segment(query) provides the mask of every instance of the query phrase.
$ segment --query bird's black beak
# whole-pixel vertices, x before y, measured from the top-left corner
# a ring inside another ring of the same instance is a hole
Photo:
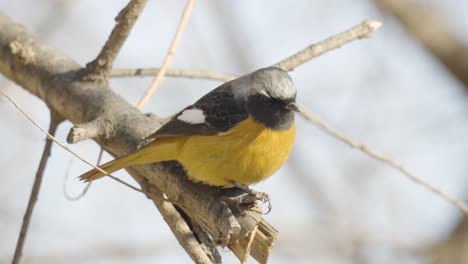
[[[291,111],[298,112],[300,112],[299,106],[294,102],[290,102],[284,106],[287,109]]]

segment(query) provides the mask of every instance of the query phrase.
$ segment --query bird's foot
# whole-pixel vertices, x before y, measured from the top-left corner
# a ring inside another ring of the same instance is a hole
[[[239,206],[244,205],[250,206],[254,205],[256,201],[261,201],[263,204],[268,203],[268,211],[264,214],[268,214],[271,211],[272,207],[269,195],[263,192],[258,192],[249,188],[247,185],[240,184],[233,181],[229,181],[229,183],[236,187],[244,192],[235,196],[226,196],[222,199],[227,203],[235,205],[242,213]]]

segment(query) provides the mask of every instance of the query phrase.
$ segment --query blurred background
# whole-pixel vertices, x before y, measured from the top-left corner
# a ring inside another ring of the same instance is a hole
[[[200,69],[237,74],[243,74],[274,63],[313,43],[345,30],[369,18],[381,20],[385,24],[372,38],[353,42],[302,65],[290,73],[298,89],[298,101],[333,127],[403,163],[406,167],[430,182],[468,201],[468,96],[468,34],[467,1],[408,0],[252,1],[212,1],[197,1],[173,63],[173,68]],[[323,133],[310,123],[299,119],[297,141],[288,163],[272,178],[255,186],[256,190],[268,192],[272,198],[273,211],[264,217],[280,231],[270,259],[271,263],[438,263],[468,263],[468,222],[455,207],[391,169]],[[191,262],[151,202],[139,193],[107,179],[96,182],[82,199],[72,202],[63,194],[78,195],[85,186],[75,178],[89,168],[59,147],[54,145],[31,224],[24,251],[24,263],[187,263]],[[96,56],[114,25],[114,18],[127,2],[122,0],[83,1],[59,0],[0,0],[0,10],[60,49],[83,65]],[[45,141],[44,134],[34,127],[9,103],[0,98],[0,134],[2,138],[0,157],[0,264],[11,261],[33,180]],[[116,61],[115,68],[157,67],[161,64],[177,26],[185,1],[153,1],[148,3]],[[216,81],[166,78],[144,111],[167,117],[220,84]],[[0,86],[45,128],[49,125],[49,113],[43,102],[0,76]],[[111,87],[131,103],[136,103],[153,78],[112,79]],[[85,141],[70,147],[90,160],[96,160],[100,148],[93,141]],[[63,142],[72,125],[68,121],[59,127],[57,138]],[[222,250],[225,263],[237,263],[235,257],[226,250]],[[124,171],[116,174],[128,181],[133,181]]]

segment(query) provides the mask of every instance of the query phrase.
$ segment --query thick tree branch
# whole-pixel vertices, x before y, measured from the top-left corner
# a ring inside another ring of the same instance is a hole
[[[414,0],[375,0],[378,6],[384,10],[392,14],[399,19],[407,31],[418,40],[436,57],[442,62],[453,75],[463,83],[466,89],[468,89],[468,45],[461,42],[452,34],[451,34],[443,20],[435,11],[430,9]]]
[[[131,0],[125,8],[121,10],[117,17],[115,19],[117,23],[99,54],[93,61],[87,64],[83,74],[84,79],[106,82],[113,64],[120,50],[139,16],[145,7],[147,0]]]
[[[111,126],[107,136],[95,139],[102,147],[115,156],[121,156],[136,150],[143,143],[143,139],[157,129],[161,123],[147,115],[141,113],[112,91],[104,83],[81,81],[76,73],[80,70],[80,66],[61,52],[47,44],[41,41],[22,26],[13,22],[6,16],[0,15],[0,72],[44,101],[51,109],[75,124],[85,124],[102,117]],[[234,215],[230,209],[218,199],[220,193],[218,189],[187,181],[181,168],[173,163],[166,163],[137,166],[132,167],[130,174],[141,181],[141,175],[145,175],[154,185],[165,192],[169,199],[173,200],[195,221],[208,231],[213,238],[226,242],[242,238],[254,228],[262,219],[257,207],[243,215]],[[267,237],[276,237],[276,233],[262,234]]]
[[[211,252],[206,252],[204,248],[200,246],[199,242],[197,240],[193,234],[190,228],[181,216],[177,211],[173,204],[163,201],[164,198],[159,189],[151,190],[154,186],[150,184],[147,180],[142,180],[142,187],[145,192],[149,194],[150,197],[157,206],[157,207],[161,212],[165,220],[170,227],[173,233],[195,263],[205,264],[210,264],[214,262],[214,261],[208,257],[211,256]]]

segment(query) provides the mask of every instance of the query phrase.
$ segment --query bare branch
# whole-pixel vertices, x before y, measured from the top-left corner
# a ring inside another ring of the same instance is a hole
[[[286,71],[290,71],[306,62],[327,52],[340,47],[354,40],[371,37],[374,32],[381,27],[382,23],[376,20],[365,20],[360,24],[346,31],[328,38],[317,43],[309,46],[303,50],[273,65]]]
[[[51,152],[52,142],[51,138],[47,138],[37,172],[34,181],[29,200],[26,211],[24,216],[15,251],[13,259],[11,264],[16,264],[20,262],[22,255],[23,248],[32,215],[38,196],[44,172]],[[54,135],[56,132],[58,125],[60,121],[55,115],[51,113],[50,123],[49,128],[49,134]],[[0,89],[0,95],[4,93]]]
[[[451,33],[441,17],[433,10],[431,10],[418,1],[410,0],[376,0],[377,5],[386,11],[392,14],[400,20],[407,31],[417,39],[443,63],[455,77],[461,81],[468,90],[468,46],[460,41]]]
[[[466,215],[468,215],[468,205],[456,197],[441,189],[435,186],[411,172],[404,167],[404,166],[397,162],[370,148],[362,143],[351,140],[342,133],[324,123],[319,117],[312,113],[308,112],[300,106],[299,108],[299,113],[306,119],[311,121],[325,132],[350,146],[350,147],[355,148],[372,158],[383,163],[388,166],[399,171],[409,179],[431,191],[437,195],[445,199],[457,207]]]
[[[306,62],[327,52],[340,47],[354,40],[358,39],[371,37],[373,32],[374,32],[383,24],[379,21],[373,20],[365,20],[364,22],[348,30],[311,45],[299,52],[273,65],[274,66],[282,68],[286,71],[290,71]],[[178,77],[219,80],[226,82],[239,77],[235,75],[209,71],[194,70],[172,69],[168,69],[165,75],[172,77]],[[143,69],[139,68],[137,69],[116,69],[111,71],[111,77],[121,77],[144,76],[157,74],[160,70],[159,68],[151,68]]]
[[[56,139],[53,135],[49,133],[43,128],[35,121],[25,112],[5,93],[1,90],[0,91],[0,96],[3,96],[13,104],[15,108],[17,108],[31,123],[38,128],[47,135],[48,138],[73,155],[85,163],[97,169],[102,172],[107,174],[107,176],[120,183],[136,191],[141,192],[143,192],[141,190],[109,174],[96,165],[93,164],[89,161],[79,155],[67,147],[62,143]]]
[[[194,236],[190,228],[185,221],[181,216],[172,203],[161,201],[161,199],[164,199],[164,196],[159,189],[154,190],[155,186],[150,184],[147,180],[142,180],[142,187],[148,195],[153,201],[157,206],[161,213],[164,219],[179,242],[195,263],[206,264],[210,264],[214,261],[208,257],[210,253],[205,251]],[[143,179],[144,177],[142,174],[141,176]]]
[[[66,172],[65,177],[63,184],[63,190],[65,198],[70,201],[77,201],[81,199],[87,193],[91,186],[92,182],[87,183],[87,184],[83,190],[78,195],[74,196],[70,195],[67,190],[67,182],[70,175],[71,167],[73,160],[70,160],[69,165]],[[96,163],[99,164],[99,163],[100,162]]]
[[[78,64],[59,51],[37,38],[22,26],[15,23],[5,16],[0,15],[0,49],[0,72],[43,100],[49,108],[55,111],[75,124],[83,124],[102,116],[112,124],[112,132],[110,137],[103,140],[99,138],[95,139],[103,148],[114,156],[121,156],[134,151],[142,144],[145,137],[157,130],[162,123],[138,111],[127,102],[113,92],[107,85],[97,82],[82,81],[76,73],[80,68]],[[260,208],[253,208],[244,213],[233,214],[229,207],[219,201],[220,191],[216,188],[194,183],[186,179],[184,171],[174,163],[136,165],[129,172],[137,181],[142,174],[153,184],[160,189],[185,212],[214,238],[223,241],[235,241],[242,238],[247,234],[259,223],[265,222],[261,218]],[[255,237],[259,256],[267,259],[273,241],[277,232],[273,229],[266,229]],[[15,40],[34,54],[34,61],[26,63],[19,54],[13,53],[9,45]],[[255,249],[253,244],[251,255],[255,257]]]
[[[226,82],[236,78],[238,76],[231,74],[214,72],[212,71],[195,70],[173,69],[166,69],[165,76],[169,77],[199,79],[217,80],[218,81]],[[160,70],[159,68],[138,68],[136,69],[115,69],[111,70],[110,77],[118,78],[124,77],[147,76],[153,76],[157,75]]]
[[[108,121],[103,118],[97,118],[87,123],[77,125],[70,129],[69,133],[67,137],[67,142],[71,144],[79,142],[88,139],[92,139],[100,137],[104,139],[110,137],[113,130],[112,125]]]
[[[83,78],[104,82],[106,82],[108,78],[110,70],[120,50],[139,16],[145,7],[147,0],[131,0],[125,8],[121,10],[117,17],[115,19],[117,23],[104,46],[97,57],[91,62],[87,64],[84,72]]]
[[[222,258],[217,248],[217,246],[213,241],[211,237],[207,231],[202,228],[199,224],[194,221],[190,221],[190,224],[192,231],[199,242],[200,245],[203,250],[211,260],[215,263],[222,263]]]
[[[169,68],[175,53],[178,44],[180,40],[189,18],[194,4],[194,0],[187,0],[187,2],[184,10],[177,30],[171,44],[168,52],[163,62],[161,67],[152,83],[143,96],[137,104],[136,106],[139,110],[146,104],[152,95],[153,95],[164,76],[167,68]]]

